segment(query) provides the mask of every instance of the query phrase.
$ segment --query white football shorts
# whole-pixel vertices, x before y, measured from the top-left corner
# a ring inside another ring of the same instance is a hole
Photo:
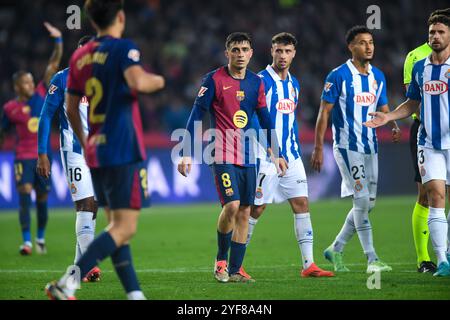
[[[334,156],[341,174],[342,179],[341,188],[341,197],[345,197],[353,195],[355,199],[367,196],[373,199],[376,199],[378,176],[378,154],[365,154],[341,148],[335,146],[333,149]]]
[[[299,158],[287,164],[289,167],[283,177],[279,177],[274,163],[263,160],[260,161],[257,177],[257,182],[254,205],[260,205],[272,203],[281,203],[288,199],[299,197],[308,197],[308,188],[306,174],[301,158]]]
[[[430,148],[426,148],[422,146],[418,146],[417,157],[418,164],[419,170],[422,180],[422,185],[432,180],[442,180],[446,181],[446,185],[450,185],[450,150],[438,150]]]
[[[85,159],[83,155],[74,152],[66,151],[61,151],[61,157],[63,166],[66,176],[68,184],[72,199],[74,202],[90,197],[94,197],[94,192],[91,175],[89,168],[86,163]]]

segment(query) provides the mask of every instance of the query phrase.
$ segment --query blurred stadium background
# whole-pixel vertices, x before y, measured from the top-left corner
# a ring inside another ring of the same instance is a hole
[[[407,52],[426,41],[427,35],[426,19],[431,11],[448,6],[448,1],[422,1],[418,0],[378,1],[241,0],[218,1],[144,0],[126,0],[127,24],[125,36],[135,40],[141,49],[145,67],[166,76],[166,89],[155,95],[140,95],[140,104],[145,132],[145,141],[149,154],[149,185],[152,192],[153,203],[176,203],[216,201],[217,197],[207,165],[196,168],[189,181],[176,174],[170,159],[170,149],[174,144],[169,137],[174,129],[184,127],[202,77],[207,72],[225,63],[223,52],[225,36],[234,31],[249,31],[254,38],[254,55],[249,68],[257,72],[270,63],[270,40],[273,34],[283,31],[293,32],[299,40],[298,52],[290,71],[299,78],[301,86],[300,102],[298,116],[300,120],[300,140],[303,146],[303,157],[309,175],[311,200],[339,196],[340,177],[330,147],[326,150],[324,171],[318,175],[310,170],[309,161],[313,140],[314,128],[323,82],[328,72],[345,61],[349,57],[344,38],[347,29],[356,24],[365,24],[370,14],[366,13],[368,5],[377,4],[381,10],[381,30],[374,30],[376,49],[373,63],[386,73],[390,106],[394,107],[404,99],[402,76],[404,59]],[[1,52],[0,85],[0,101],[5,102],[14,96],[10,75],[20,69],[30,70],[38,82],[42,78],[52,47],[52,42],[42,24],[46,19],[62,30],[64,38],[64,53],[61,68],[66,66],[79,38],[94,31],[82,14],[81,30],[70,30],[66,27],[67,7],[73,3],[82,7],[83,1],[7,1],[0,5],[0,48]],[[409,135],[409,120],[402,122],[403,143],[396,145],[390,144],[389,131],[379,130],[380,144],[380,176],[379,193],[383,195],[416,193],[407,143]],[[10,132],[0,153],[0,208],[13,208],[17,206],[12,165],[15,140],[14,132]],[[50,199],[50,206],[71,206],[70,196],[59,160],[58,147],[57,123],[54,123],[52,142],[54,148],[53,181],[54,186]]]

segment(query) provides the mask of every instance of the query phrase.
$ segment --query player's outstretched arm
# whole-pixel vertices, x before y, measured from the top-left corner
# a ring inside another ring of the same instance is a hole
[[[418,110],[420,103],[418,100],[408,99],[398,106],[394,111],[388,113],[380,112],[375,112],[368,114],[374,118],[362,124],[368,127],[372,128],[376,128],[386,124],[390,121],[392,121],[406,118]]]
[[[401,137],[401,131],[396,122],[397,121],[391,121],[387,124],[391,127],[392,131],[392,140],[394,143],[398,143],[400,141]],[[379,108],[381,112],[387,113],[390,112],[388,105],[384,105]]]
[[[320,172],[323,162],[323,146],[325,133],[328,125],[328,120],[332,109],[334,105],[331,103],[324,101],[326,100],[321,100],[321,102],[317,120],[316,122],[315,135],[315,143],[311,158],[311,165],[314,170]]]
[[[162,89],[165,85],[165,81],[163,77],[159,75],[153,74],[147,72],[139,65],[134,65],[127,68],[124,73],[124,76],[127,82],[128,86],[132,89],[142,93],[151,93]]]
[[[75,134],[79,140],[81,145],[83,149],[85,149],[86,143],[86,138],[83,130],[82,123],[79,110],[79,105],[81,97],[77,95],[69,93],[66,93],[65,98],[66,96],[67,114],[68,118],[71,126]]]
[[[61,31],[47,22],[44,22],[44,25],[50,34],[51,37],[55,39],[55,45],[51,56],[48,63],[44,76],[44,81],[47,87],[49,85],[50,81],[53,76],[59,69],[60,64],[63,52],[62,34]]]

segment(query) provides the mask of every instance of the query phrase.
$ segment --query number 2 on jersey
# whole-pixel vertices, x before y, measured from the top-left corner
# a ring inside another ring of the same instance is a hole
[[[90,109],[89,118],[91,123],[103,123],[105,120],[105,114],[99,114],[96,109],[101,100],[103,96],[103,88],[101,82],[95,77],[91,77],[93,78],[88,79],[85,86],[85,93],[90,99]]]

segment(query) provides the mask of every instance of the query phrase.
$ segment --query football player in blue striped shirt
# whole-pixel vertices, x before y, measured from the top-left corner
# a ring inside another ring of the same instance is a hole
[[[352,58],[330,72],[325,83],[321,99],[321,103],[316,125],[315,136],[315,145],[311,160],[312,167],[319,172],[323,163],[323,142],[330,112],[332,116],[333,146],[334,155],[342,177],[341,197],[353,196],[353,206],[348,214],[343,227],[333,243],[324,252],[325,257],[334,265],[335,271],[350,271],[342,262],[342,253],[345,245],[356,231],[360,240],[364,252],[368,260],[367,272],[392,271],[391,267],[379,259],[374,249],[371,224],[369,218],[369,212],[374,208],[377,188],[378,174],[378,144],[375,130],[362,125],[367,121],[369,113],[378,110],[389,113],[388,101],[386,91],[386,82],[383,72],[370,64],[374,53],[374,43],[371,31],[364,26],[354,26],[346,33],[346,40],[348,47],[352,54]],[[395,122],[391,122],[393,139],[396,143],[400,138],[400,131]]]
[[[449,91],[450,79],[450,16],[443,14],[430,16],[428,23],[428,42],[432,49],[431,55],[415,63],[412,72],[412,80],[407,91],[407,100],[390,113],[386,114],[377,112],[369,114],[375,117],[366,123],[368,127],[373,128],[383,125],[389,121],[405,118],[418,111],[420,105],[420,115],[421,123],[418,130],[418,143],[417,160],[423,184],[428,195],[429,209],[428,224],[433,247],[436,255],[438,268],[433,276],[450,276],[450,249],[447,241],[450,241],[450,236],[448,228],[450,213],[446,220],[445,211],[445,203],[446,185],[450,185],[450,118],[449,105],[450,95]]]

